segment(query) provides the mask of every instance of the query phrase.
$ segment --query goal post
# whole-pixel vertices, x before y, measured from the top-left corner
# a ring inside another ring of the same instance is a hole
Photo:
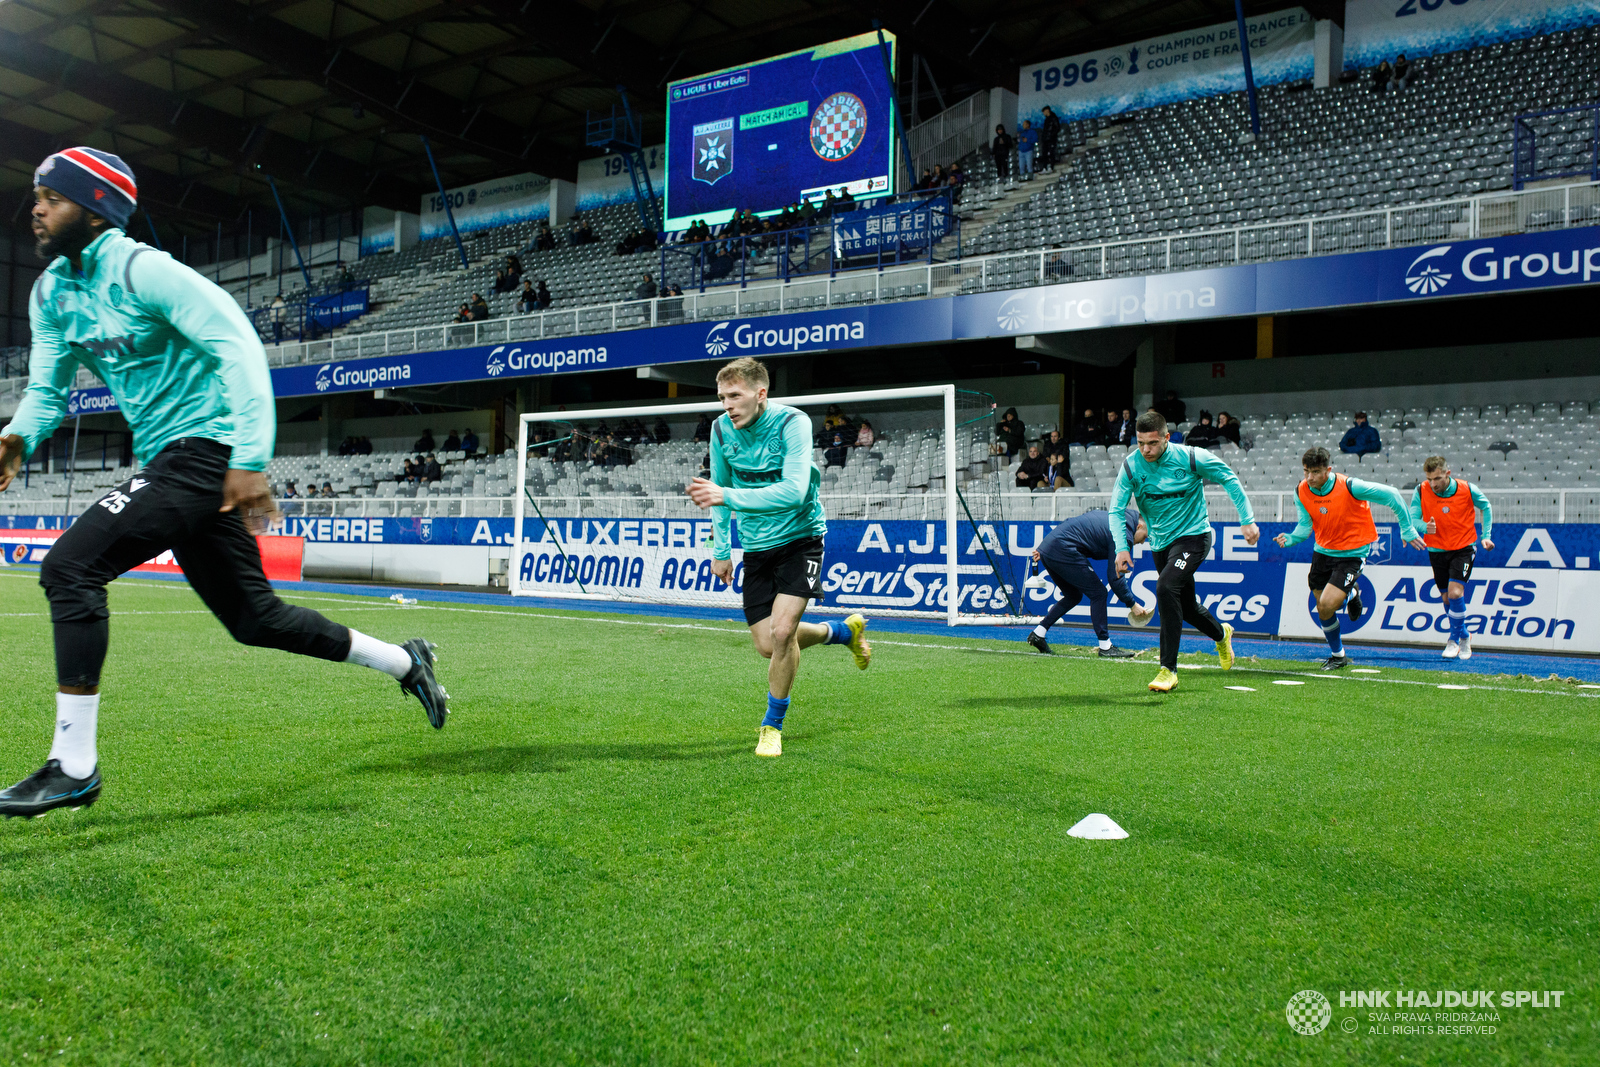
[[[734,582],[725,585],[710,574],[712,515],[693,506],[683,490],[700,470],[710,444],[694,442],[688,419],[723,414],[719,401],[642,404],[520,414],[517,441],[513,550],[507,573],[510,594],[578,600],[691,605],[738,610],[742,600],[742,550],[734,539]],[[815,445],[830,444],[826,421],[838,416],[856,438],[855,415],[878,420],[874,445],[849,449],[825,469],[821,496],[830,529],[822,579],[825,596],[810,609],[946,620],[949,625],[1018,620],[963,608],[975,583],[991,572],[989,589],[1007,585],[981,552],[963,567],[961,534],[968,510],[957,491],[981,444],[986,461],[993,398],[944,385],[831,392],[772,399],[810,415]],[[655,441],[651,426],[667,423],[667,441]],[[957,404],[965,404],[972,418],[962,423]]]

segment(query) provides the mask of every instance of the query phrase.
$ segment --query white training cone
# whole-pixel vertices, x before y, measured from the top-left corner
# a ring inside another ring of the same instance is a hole
[[[1085,817],[1068,830],[1069,836],[1087,839],[1126,839],[1129,834],[1105,814],[1095,813]]]

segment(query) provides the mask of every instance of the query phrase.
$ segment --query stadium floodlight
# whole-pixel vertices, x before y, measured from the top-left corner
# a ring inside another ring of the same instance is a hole
[[[711,514],[696,508],[684,493],[708,449],[683,430],[683,416],[721,416],[722,404],[712,400],[679,404],[623,406],[521,414],[518,435],[515,523],[508,584],[511,595],[739,608],[743,551],[734,548],[734,584],[717,583],[711,574]],[[993,398],[943,385],[816,394],[774,399],[813,415],[815,433],[831,408],[870,417],[879,435],[879,447],[902,464],[898,479],[874,448],[853,450],[862,457],[826,474],[821,498],[829,519],[882,519],[878,529],[899,530],[884,547],[886,568],[836,587],[813,606],[816,611],[944,619],[951,625],[1016,621],[1020,611],[976,611],[966,601],[977,583],[1020,608],[1020,583],[1008,588],[985,540],[973,563],[959,563],[976,494],[981,515],[993,520],[991,479],[967,474],[986,460]],[[575,475],[574,464],[555,461],[564,444],[568,455],[591,448],[603,425],[615,429],[625,420],[676,419],[681,421],[669,444],[647,446],[641,468],[592,468]],[[971,407],[972,418],[958,423],[958,403]],[[958,473],[970,479],[965,497],[958,490]],[[824,589],[829,587],[828,560],[824,560]],[[986,536],[974,526],[973,539]]]

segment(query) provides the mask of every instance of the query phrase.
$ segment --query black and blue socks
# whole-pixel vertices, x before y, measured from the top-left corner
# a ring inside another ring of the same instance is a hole
[[[1325,620],[1319,620],[1326,640],[1333,656],[1343,656],[1340,621],[1337,614]]]

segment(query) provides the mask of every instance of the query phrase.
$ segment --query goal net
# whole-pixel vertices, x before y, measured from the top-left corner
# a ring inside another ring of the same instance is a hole
[[[828,530],[821,579],[824,597],[812,603],[813,611],[944,619],[953,625],[1015,622],[1022,616],[1027,560],[1006,543],[1001,489],[1005,466],[989,455],[995,417],[993,397],[945,385],[773,398],[807,416]],[[512,595],[709,607],[737,613],[742,604],[743,550],[733,518],[731,584],[713,576],[713,514],[695,506],[684,490],[709,464],[709,423],[723,413],[715,400],[522,414],[518,437],[515,542],[507,581]]]

